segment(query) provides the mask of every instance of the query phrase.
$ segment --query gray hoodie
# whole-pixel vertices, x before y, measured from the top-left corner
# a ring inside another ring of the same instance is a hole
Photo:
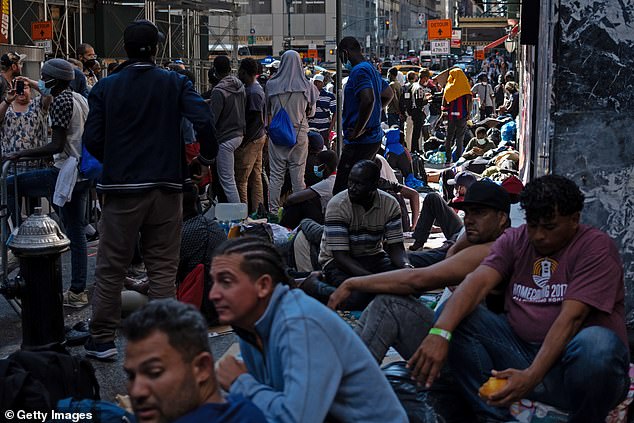
[[[236,76],[226,76],[212,89],[210,105],[212,111],[217,140],[219,144],[235,138],[244,136],[246,126],[245,113],[246,92],[243,84]]]

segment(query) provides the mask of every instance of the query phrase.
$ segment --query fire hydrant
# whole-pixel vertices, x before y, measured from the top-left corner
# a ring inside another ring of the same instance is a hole
[[[55,343],[63,343],[65,339],[63,308],[63,293],[61,259],[61,253],[69,249],[70,241],[54,220],[42,213],[42,209],[38,206],[33,214],[27,218],[19,228],[17,234],[10,238],[8,245],[20,261],[20,272],[21,280],[18,285],[16,295],[21,299],[22,311],[22,329],[23,339],[22,348],[28,348]]]

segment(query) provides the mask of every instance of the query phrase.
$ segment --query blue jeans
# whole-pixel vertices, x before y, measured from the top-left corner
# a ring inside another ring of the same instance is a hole
[[[415,352],[429,331],[434,320],[434,314],[432,310],[413,296],[383,295],[377,295],[363,312],[355,330],[368,348],[377,362],[381,362],[392,345],[404,359],[408,360]]]
[[[65,232],[70,241],[72,274],[70,290],[78,294],[85,290],[87,278],[87,244],[84,230],[86,225],[85,217],[90,185],[90,181],[76,182],[72,196],[72,201],[68,202],[61,208],[54,206],[54,208],[61,218]],[[53,195],[59,169],[52,167],[16,175],[18,179],[18,192],[19,196],[36,197],[45,197],[51,200]],[[8,207],[15,221],[15,217],[19,211],[15,211],[14,176],[10,176],[7,180]]]
[[[433,224],[436,223],[441,229],[447,239],[459,232],[464,226],[462,220],[441,196],[438,193],[434,192],[426,195],[423,201],[419,219],[413,233],[413,237],[417,246],[421,246],[426,243],[430,235]]]
[[[559,360],[527,398],[548,404],[569,412],[569,422],[604,422],[606,415],[624,399],[629,386],[628,369],[628,349],[612,330],[602,327],[592,326],[580,330],[568,344]],[[449,365],[454,376],[463,389],[468,400],[478,413],[502,420],[511,418],[507,409],[490,407],[478,397],[478,388],[491,376],[491,370],[526,369],[533,361],[541,345],[523,341],[514,333],[505,316],[494,314],[481,305],[456,328],[449,350]]]

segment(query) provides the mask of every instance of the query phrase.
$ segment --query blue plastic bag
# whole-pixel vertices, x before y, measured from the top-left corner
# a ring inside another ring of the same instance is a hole
[[[101,163],[91,154],[88,151],[82,143],[82,156],[80,162],[80,172],[86,179],[96,180],[100,178],[102,173],[103,167]]]
[[[281,107],[279,111],[274,116],[269,126],[269,136],[273,144],[290,148],[296,144],[297,140],[296,132],[289,116],[284,107]]]
[[[58,401],[55,414],[51,414],[51,419],[46,421],[56,422],[67,422],[71,421],[84,422],[115,423],[136,423],[136,419],[134,415],[112,403],[104,401],[87,399],[79,400],[71,398],[67,398]]]

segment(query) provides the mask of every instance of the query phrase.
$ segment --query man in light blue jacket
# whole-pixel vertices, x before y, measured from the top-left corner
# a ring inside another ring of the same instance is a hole
[[[284,282],[288,281],[281,257],[273,245],[256,238],[243,237],[229,241],[216,249],[211,271],[213,285],[210,295],[222,322],[231,324],[239,335],[242,360],[230,356],[218,362],[217,375],[221,387],[232,394],[241,394],[261,409],[269,422],[300,422],[304,423],[330,421],[355,422],[407,422],[406,414],[383,374],[367,349],[346,323],[334,313],[298,289],[291,290]]]

